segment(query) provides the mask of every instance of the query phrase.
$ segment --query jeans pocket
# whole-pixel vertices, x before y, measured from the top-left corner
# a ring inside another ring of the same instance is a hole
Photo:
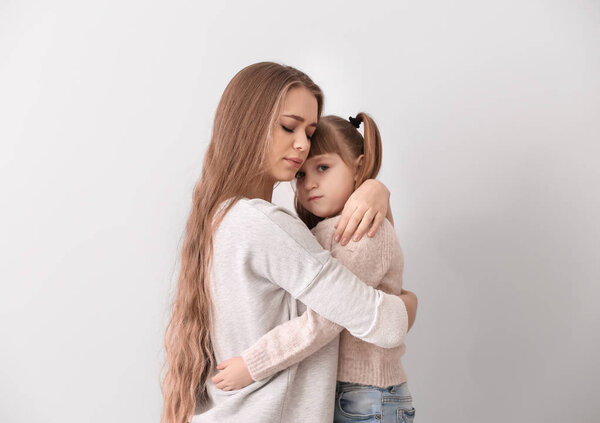
[[[415,415],[415,409],[416,408],[413,407],[409,408],[398,408],[397,411],[397,422],[400,423],[413,423]]]
[[[381,392],[376,389],[356,389],[352,390],[339,392],[336,402],[336,407],[339,413],[345,417],[357,421],[370,419],[379,414],[381,414]]]

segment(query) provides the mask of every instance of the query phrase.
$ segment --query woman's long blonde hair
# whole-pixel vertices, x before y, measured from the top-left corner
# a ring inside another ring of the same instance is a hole
[[[262,62],[248,66],[235,75],[224,91],[216,112],[211,140],[204,159],[201,177],[194,189],[191,210],[186,226],[181,253],[181,266],[175,295],[172,305],[172,314],[164,336],[166,358],[163,366],[161,386],[164,401],[161,423],[187,423],[194,413],[197,402],[206,400],[205,384],[215,364],[210,335],[212,320],[212,307],[209,284],[213,234],[218,224],[235,202],[268,180],[266,172],[266,159],[270,144],[270,131],[274,125],[287,92],[291,87],[304,86],[313,93],[318,103],[318,117],[321,113],[324,98],[320,89],[306,74],[294,68],[270,62]],[[234,200],[217,213],[220,204],[230,198]]]
[[[348,167],[355,168],[354,162],[360,155],[364,154],[362,165],[358,170],[354,186],[354,191],[365,181],[376,177],[381,167],[382,153],[382,145],[380,133],[374,121],[368,114],[361,112],[356,117],[356,122],[364,122],[364,137],[350,121],[334,115],[323,116],[319,121],[311,141],[311,147],[307,159],[316,156],[328,153],[337,153]],[[295,209],[301,220],[311,229],[319,223],[323,218],[316,216],[303,207],[299,200],[298,195],[295,195]]]

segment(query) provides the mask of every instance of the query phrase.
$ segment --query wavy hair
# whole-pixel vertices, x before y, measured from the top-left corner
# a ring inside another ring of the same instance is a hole
[[[165,332],[164,340],[166,355],[161,372],[161,387],[163,399],[162,423],[186,423],[193,415],[197,405],[207,400],[205,383],[216,365],[210,337],[213,314],[209,279],[215,229],[232,206],[259,184],[267,182],[266,160],[271,140],[270,132],[275,123],[288,90],[293,87],[304,86],[317,98],[319,117],[322,111],[323,95],[319,87],[304,73],[292,67],[270,62],[262,62],[248,66],[236,74],[224,90],[216,111],[211,140],[204,158],[201,176],[193,191],[191,211],[185,229],[185,234],[181,251],[181,265],[175,294],[171,306],[171,316]],[[218,208],[227,199],[233,199],[226,207]]]

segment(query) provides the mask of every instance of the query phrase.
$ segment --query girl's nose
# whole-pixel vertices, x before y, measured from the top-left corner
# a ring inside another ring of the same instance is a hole
[[[317,187],[317,184],[315,178],[312,178],[307,175],[305,177],[304,186],[305,190],[307,190],[308,191]]]

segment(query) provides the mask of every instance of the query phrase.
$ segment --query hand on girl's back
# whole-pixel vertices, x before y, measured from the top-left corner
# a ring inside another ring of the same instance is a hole
[[[404,289],[402,289],[401,292],[400,297],[404,302],[406,306],[408,317],[408,330],[410,330],[416,318],[417,309],[418,305],[418,299],[415,293]]]
[[[217,370],[220,370],[211,380],[219,389],[227,391],[241,389],[249,385],[254,382],[246,365],[242,357],[234,357],[217,364]]]

